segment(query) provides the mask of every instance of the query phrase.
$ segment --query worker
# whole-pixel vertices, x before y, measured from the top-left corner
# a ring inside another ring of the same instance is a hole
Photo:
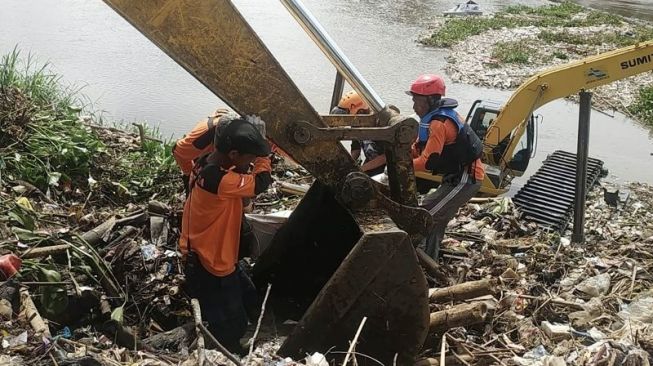
[[[458,105],[456,99],[444,98],[446,89],[444,79],[440,76],[432,74],[423,74],[410,84],[410,90],[405,92],[412,97],[414,111],[420,118],[418,134],[412,150],[414,171],[426,171],[443,175],[442,182],[435,192],[427,194],[424,198],[421,205],[430,212],[435,223],[430,234],[425,241],[425,252],[433,258],[437,259],[448,222],[455,216],[459,208],[478,192],[485,175],[484,167],[480,159],[483,149],[482,142],[471,128],[455,110]]]
[[[257,305],[256,291],[251,281],[238,264],[240,233],[243,215],[243,198],[251,198],[266,190],[272,181],[269,143],[252,123],[242,118],[231,122],[215,140],[215,151],[200,157],[193,166],[189,182],[190,193],[183,210],[182,231],[179,244],[185,259],[186,290],[189,295],[199,301],[203,320],[208,322],[208,330],[230,351],[242,354],[244,350],[239,341],[245,333],[248,322],[253,320],[252,311]],[[246,170],[253,163],[251,174],[239,173]]]
[[[202,155],[209,153],[214,151],[214,141],[221,131],[232,121],[241,117],[239,115],[224,108],[219,108],[205,120],[199,121],[193,129],[186,135],[175,143],[172,152],[174,157],[182,172],[182,179],[187,197],[189,193],[189,177],[193,166],[193,162]],[[241,231],[241,239],[240,258],[249,257],[252,252],[259,244],[252,227],[248,220],[243,216]],[[249,213],[253,211],[253,201],[248,197],[243,199],[244,213]],[[248,167],[242,167],[246,170],[239,173],[247,173]]]
[[[383,173],[386,165],[386,158],[382,144],[369,140],[361,140],[363,141],[353,140],[351,144],[350,152],[355,161],[359,160],[362,151],[366,160],[362,161],[361,170],[371,176]],[[352,90],[347,93],[342,97],[337,106],[332,109],[331,114],[349,114],[353,115],[360,114],[370,114],[369,107],[356,91]]]

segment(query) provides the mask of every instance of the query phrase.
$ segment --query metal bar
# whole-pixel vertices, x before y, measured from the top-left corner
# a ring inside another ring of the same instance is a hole
[[[337,71],[336,74],[331,102],[329,111],[333,110],[334,107],[338,105],[342,96],[344,89],[344,80],[341,73]]]
[[[584,230],[585,208],[587,188],[587,174],[588,152],[592,93],[582,90],[579,94],[580,100],[579,125],[578,134],[577,157],[577,173],[575,197],[574,216],[572,242],[577,243],[583,243],[585,239],[584,236]]]
[[[349,83],[370,105],[375,112],[381,111],[386,105],[377,93],[376,93],[342,51],[317,20],[304,5],[300,0],[280,0],[284,5],[308,34],[316,43],[322,51]]]

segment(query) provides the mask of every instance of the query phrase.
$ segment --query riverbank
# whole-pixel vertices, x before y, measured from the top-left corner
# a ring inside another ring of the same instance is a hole
[[[3,350],[0,364],[21,365],[95,364],[110,365],[196,365],[202,352],[211,363],[230,364],[207,338],[204,352],[192,323],[194,310],[181,289],[184,279],[177,246],[184,196],[178,171],[170,155],[171,144],[149,129],[111,127],[85,114],[78,93],[60,86],[58,77],[39,65],[25,65],[16,53],[0,61],[0,277],[0,336]],[[463,326],[448,324],[431,335],[420,353],[421,365],[435,365],[443,348],[447,363],[529,365],[570,363],[595,365],[603,360],[619,360],[616,365],[643,364],[653,349],[650,306],[653,265],[653,187],[643,184],[629,184],[630,198],[616,207],[606,204],[601,190],[594,190],[588,202],[587,244],[570,244],[567,233],[552,234],[522,220],[508,197],[466,205],[450,225],[437,269],[425,274],[431,288],[442,288],[481,279],[495,284],[489,294],[475,298],[432,301],[430,312],[441,315],[467,304],[485,309],[482,322]],[[255,213],[294,209],[304,191],[295,187],[312,182],[304,170],[289,164],[277,163],[272,188],[255,200]],[[276,353],[291,325],[276,325],[267,311],[251,357],[240,359],[244,365],[325,365],[319,354],[311,361],[282,359]],[[324,349],[324,358],[332,363],[347,349]],[[282,187],[289,181],[296,184],[292,193]],[[246,338],[252,339],[256,324],[252,322]],[[245,269],[253,263],[244,260]]]
[[[420,39],[423,44],[448,49],[446,72],[454,81],[486,87],[507,90],[513,90],[534,74],[552,67],[640,42],[653,39],[653,27],[650,22],[626,18],[597,10],[593,10],[568,2],[562,4],[533,8],[522,6],[509,6],[504,10],[488,16],[451,19],[439,18],[433,27],[437,30]],[[647,72],[593,89],[593,107],[604,112],[618,111],[653,127],[653,101],[651,90],[653,83],[653,73]]]

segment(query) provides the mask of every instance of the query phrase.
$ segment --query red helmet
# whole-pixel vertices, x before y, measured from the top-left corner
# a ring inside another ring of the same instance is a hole
[[[414,94],[426,96],[434,95],[438,95],[445,96],[445,89],[446,89],[444,80],[441,76],[433,74],[424,74],[419,76],[416,80],[411,83],[410,90],[405,92],[409,95],[413,95]]]

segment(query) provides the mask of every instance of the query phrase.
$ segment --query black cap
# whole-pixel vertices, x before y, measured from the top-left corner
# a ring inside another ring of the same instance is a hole
[[[221,152],[226,153],[232,150],[235,150],[242,154],[252,154],[258,156],[267,156],[271,154],[269,143],[261,134],[257,128],[251,123],[243,119],[235,119],[225,127],[218,137],[216,143],[216,149]]]

